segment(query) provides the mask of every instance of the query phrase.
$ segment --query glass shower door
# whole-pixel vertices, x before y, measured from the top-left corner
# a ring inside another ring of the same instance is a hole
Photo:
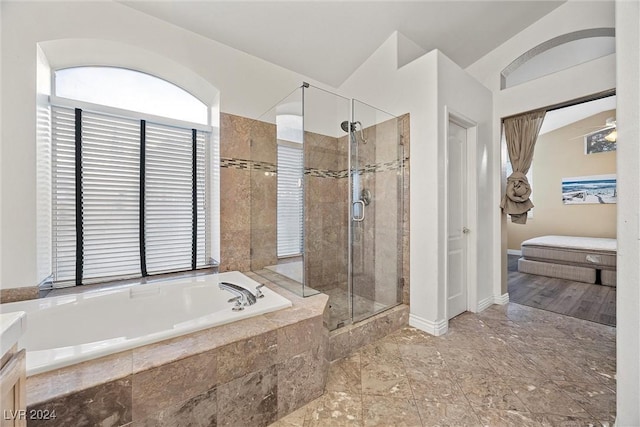
[[[401,143],[398,118],[397,117],[353,99],[352,110],[350,157],[351,241],[351,289],[350,296],[353,321],[361,320],[401,303],[402,252],[403,162],[403,147]]]
[[[333,330],[366,318],[402,302],[402,275],[403,163],[404,153],[399,130],[401,119],[365,104],[304,83],[252,123],[248,137],[249,160],[241,149],[235,154],[238,158],[226,159],[221,171],[230,182],[250,182],[250,266],[251,270],[303,296],[311,296],[320,292],[329,296],[329,328]],[[245,224],[230,223],[225,226],[241,236]]]
[[[351,314],[349,286],[349,213],[349,176],[348,172],[349,148],[349,133],[342,128],[349,124],[351,100],[313,86],[304,89],[304,203],[305,211],[304,257],[305,285],[329,296],[329,326],[332,330],[351,323]]]

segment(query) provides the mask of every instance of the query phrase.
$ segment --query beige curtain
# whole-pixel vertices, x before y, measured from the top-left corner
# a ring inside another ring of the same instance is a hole
[[[509,158],[513,168],[513,172],[507,179],[506,191],[501,204],[503,212],[510,215],[513,223],[525,224],[527,219],[527,212],[534,206],[530,199],[531,191],[526,175],[532,163],[535,144],[546,112],[542,110],[504,119],[504,129]]]

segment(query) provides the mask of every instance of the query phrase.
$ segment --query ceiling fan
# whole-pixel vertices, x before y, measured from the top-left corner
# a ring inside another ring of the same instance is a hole
[[[606,140],[610,142],[616,142],[617,138],[617,127],[615,118],[608,118],[605,122],[605,128],[603,128],[603,130],[607,129],[611,129],[611,133],[610,131],[604,138]]]
[[[591,135],[598,133],[604,136],[604,140],[614,143],[617,141],[617,130],[616,119],[612,117],[606,119],[604,126],[597,126],[591,127],[595,130],[583,135],[576,137],[577,138],[585,137]],[[610,132],[604,132],[608,130]]]

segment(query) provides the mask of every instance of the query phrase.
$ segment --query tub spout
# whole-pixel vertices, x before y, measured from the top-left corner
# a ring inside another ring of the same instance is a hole
[[[219,282],[219,288],[230,292],[235,295],[237,299],[233,300],[237,301],[239,306],[244,306],[251,305],[255,304],[257,300],[255,295],[251,291],[238,285],[227,282]]]

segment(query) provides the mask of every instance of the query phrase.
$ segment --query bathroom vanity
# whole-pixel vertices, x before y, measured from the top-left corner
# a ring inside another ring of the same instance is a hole
[[[0,346],[2,356],[0,360],[0,379],[1,399],[0,426],[26,426],[27,415],[26,410],[26,353],[24,349],[18,350],[18,340],[26,328],[26,316],[24,312],[16,312],[12,313],[0,313]]]

